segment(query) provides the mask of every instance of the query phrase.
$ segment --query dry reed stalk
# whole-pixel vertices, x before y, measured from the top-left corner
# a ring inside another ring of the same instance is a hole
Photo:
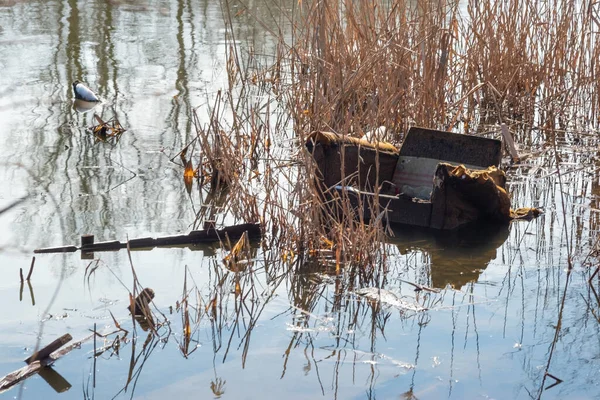
[[[296,106],[295,114],[297,125],[307,132],[325,127],[341,132],[351,132],[359,135],[366,130],[382,124],[396,131],[396,141],[410,124],[438,127],[449,127],[458,109],[449,108],[459,99],[466,96],[466,104],[459,104],[464,111],[460,118],[467,132],[480,116],[492,111],[497,123],[507,116],[524,118],[532,122],[535,113],[549,107],[558,98],[569,97],[569,107],[576,106],[588,120],[595,120],[594,113],[589,113],[581,107],[586,104],[595,108],[596,65],[593,61],[598,52],[598,36],[592,33],[596,26],[591,10],[567,1],[554,1],[550,4],[512,0],[514,1],[469,2],[466,11],[453,4],[421,2],[415,6],[403,1],[393,1],[388,5],[375,1],[360,3],[332,1],[306,3],[304,12],[292,51],[296,83],[290,97]]]
[[[283,29],[271,31],[279,40],[273,60],[265,67],[257,54],[242,50],[229,28],[227,43],[228,90],[216,97],[209,112],[210,122],[204,127],[195,119],[203,165],[209,165],[214,177],[211,190],[226,184],[228,191],[221,198],[220,214],[251,221],[260,221],[271,235],[268,249],[279,251],[281,258],[294,254],[303,260],[309,255],[332,251],[341,266],[361,265],[365,272],[386,257],[384,249],[384,226],[379,219],[364,222],[362,209],[371,205],[361,204],[357,210],[344,193],[337,202],[324,202],[311,155],[302,149],[308,133],[314,130],[332,130],[343,135],[359,136],[380,126],[387,127],[375,138],[398,144],[409,126],[418,125],[474,133],[505,122],[516,134],[515,141],[530,145],[532,131],[537,124],[547,127],[548,136],[557,128],[580,128],[597,122],[597,75],[598,35],[592,34],[599,25],[588,5],[576,5],[564,0],[553,0],[549,3],[517,0],[484,2],[469,1],[464,7],[457,3],[408,2],[403,0],[358,2],[325,0],[302,2],[287,19],[292,22],[291,43],[283,37]],[[323,248],[322,237],[332,243],[330,250]],[[283,147],[285,142],[294,144],[291,150]],[[198,214],[198,221],[210,215]]]

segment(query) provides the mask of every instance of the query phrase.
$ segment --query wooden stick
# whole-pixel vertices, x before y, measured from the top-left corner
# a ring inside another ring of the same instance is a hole
[[[77,246],[70,245],[72,246],[65,246],[49,248],[43,248],[34,250],[34,253],[39,253],[37,254],[44,253],[49,253],[70,252],[74,252],[78,250]]]
[[[128,242],[113,241],[99,242],[83,245],[79,248],[75,246],[66,246],[51,248],[36,249],[33,253],[42,253],[73,252],[79,250],[84,252],[113,251],[128,247],[129,242],[129,249],[144,248],[149,248],[159,246],[175,246],[217,242],[224,239],[227,235],[230,239],[239,239],[245,231],[250,239],[262,237],[261,229],[259,224],[249,223],[239,225],[231,226],[218,230],[211,228],[199,231],[192,231],[186,235],[178,235],[153,238],[149,238],[133,239]]]
[[[35,300],[33,288],[30,281],[28,280],[27,279],[27,284],[30,292],[31,302],[32,300],[32,305],[35,306]],[[23,285],[22,283],[21,285]]]
[[[80,348],[81,344],[91,339],[95,334],[93,333],[76,342],[74,342],[51,354],[49,358],[53,362],[57,360],[67,354],[71,351],[76,348]]]
[[[1,393],[31,376],[37,373],[40,369],[44,367],[40,361],[35,361],[30,364],[22,368],[7,375],[0,379],[0,393]]]
[[[26,359],[25,360],[26,364],[30,364],[33,362],[38,360],[42,360],[49,357],[51,353],[52,353],[67,343],[72,340],[72,336],[70,334],[66,334],[55,340],[48,345],[42,349],[36,352]]]
[[[33,270],[35,261],[35,257],[36,256],[32,257],[32,261],[30,267],[26,280],[29,281],[31,277]]]
[[[516,148],[515,143],[512,137],[506,124],[502,122],[501,127],[501,132],[506,146],[513,162],[520,162],[520,157]]]
[[[31,363],[22,368],[11,373],[1,378],[0,379],[0,393],[2,393],[31,376],[39,372],[43,368],[51,365],[57,360],[76,348],[80,348],[81,344],[91,339],[94,334],[92,334],[84,338],[52,353],[48,356],[40,360],[31,361]],[[40,352],[35,353],[39,354]]]

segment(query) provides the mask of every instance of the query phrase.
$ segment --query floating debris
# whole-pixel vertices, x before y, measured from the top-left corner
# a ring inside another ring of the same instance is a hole
[[[73,252],[80,250],[83,252],[112,251],[124,248],[134,249],[149,248],[160,246],[171,246],[192,245],[202,243],[206,243],[219,242],[227,237],[230,239],[239,239],[246,231],[249,239],[259,239],[262,235],[260,224],[251,223],[243,224],[226,227],[219,229],[215,229],[214,226],[204,230],[195,230],[186,235],[177,235],[154,238],[149,237],[136,239],[131,239],[125,242],[121,242],[116,240],[104,242],[94,242],[94,235],[83,235],[81,239],[81,246],[79,247],[72,245],[49,248],[36,249],[33,253],[48,253]]]
[[[100,100],[96,94],[84,84],[77,80],[72,83],[75,98],[77,99],[89,102],[100,102]]]
[[[144,331],[154,330],[156,325],[150,308],[150,304],[155,296],[154,290],[150,288],[144,288],[135,299],[133,297],[130,293],[130,304],[127,308],[133,315],[135,319]]]
[[[97,125],[94,125],[89,128],[97,139],[104,141],[110,138],[114,138],[117,140],[126,130],[120,123],[116,117],[114,117],[107,121],[103,121],[101,117],[94,113],[94,117],[98,123]]]
[[[370,288],[362,288],[355,291],[355,294],[371,300],[377,301],[383,304],[392,306],[403,310],[417,312],[425,311],[428,309],[413,301],[409,302],[399,297],[395,294],[387,290],[372,287]]]
[[[133,313],[131,304],[127,307],[129,311],[136,315],[141,315],[145,316],[150,314],[149,303],[155,298],[155,293],[153,289],[149,288],[145,288],[135,299],[134,303],[134,307]]]
[[[286,330],[289,331],[303,333],[311,332],[309,333],[328,332],[334,332],[335,330],[335,326],[317,326],[313,328],[295,325],[294,325],[290,323],[286,323]]]
[[[319,181],[322,185],[324,198],[329,201],[348,198],[353,208],[360,209],[365,219],[376,219],[380,215],[390,223],[426,227],[438,230],[450,230],[477,221],[507,223],[513,219],[533,219],[541,214],[541,209],[529,208],[511,212],[511,201],[506,189],[506,174],[499,168],[502,158],[502,144],[499,140],[411,126],[400,149],[389,143],[378,141],[371,143],[365,140],[330,132],[316,131],[309,134],[305,147],[316,162],[320,175]]]
[[[72,340],[72,336],[68,334],[63,335],[48,345],[33,354],[24,361],[28,364],[20,369],[0,378],[0,393],[4,392],[28,378],[36,374],[43,378],[57,393],[61,393],[71,388],[71,385],[59,374],[52,370],[54,373],[50,376],[44,373],[49,371],[48,367],[52,365],[59,359],[75,349],[81,348],[81,344],[89,340],[96,335],[95,331],[94,333],[76,342],[66,346],[65,345]]]

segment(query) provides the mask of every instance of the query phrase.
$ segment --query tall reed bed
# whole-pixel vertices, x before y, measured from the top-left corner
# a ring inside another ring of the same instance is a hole
[[[202,163],[211,175],[211,190],[227,187],[227,209],[238,219],[261,221],[270,233],[270,249],[297,256],[327,253],[336,259],[336,264],[376,265],[385,257],[384,226],[380,220],[364,221],[346,198],[335,204],[323,202],[311,155],[303,148],[309,133],[316,130],[333,131],[341,135],[362,136],[368,131],[375,132],[376,139],[400,144],[407,129],[413,125],[471,133],[494,131],[500,123],[507,123],[523,147],[531,144],[534,136],[550,143],[558,132],[569,130],[596,130],[598,119],[598,6],[591,2],[578,4],[568,1],[435,1],[415,2],[403,0],[379,1],[326,0],[294,2],[291,10],[281,11],[288,20],[271,31],[278,48],[271,58],[264,57],[241,45],[230,28],[227,43],[227,70],[229,86],[212,104],[209,124],[196,124]]]
[[[475,131],[482,120],[493,123],[516,119],[533,124],[546,124],[561,118],[582,128],[597,123],[598,89],[598,7],[592,2],[577,3],[563,0],[545,2],[516,0],[483,2],[479,1],[453,2],[434,1],[418,2],[399,0],[387,2],[373,1],[360,2],[338,1],[303,2],[299,21],[294,27],[295,42],[289,46],[295,80],[288,101],[296,120],[297,131],[302,132],[325,128],[361,135],[364,131],[382,125],[394,129],[388,140],[398,141],[411,124],[446,129],[462,128],[466,132]]]

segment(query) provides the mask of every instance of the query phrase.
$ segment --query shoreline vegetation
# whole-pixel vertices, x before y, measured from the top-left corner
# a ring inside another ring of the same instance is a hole
[[[235,216],[263,223],[272,236],[266,249],[292,264],[296,272],[324,262],[338,274],[344,270],[344,287],[385,286],[388,258],[386,233],[390,233],[379,217],[364,222],[361,210],[354,210],[346,197],[333,204],[323,201],[312,158],[303,146],[311,132],[320,130],[399,145],[410,125],[499,138],[502,124],[508,127],[521,151],[532,157],[525,163],[504,162],[510,179],[529,174],[540,164],[552,170],[561,193],[554,198],[565,231],[569,225],[565,195],[573,190],[562,175],[566,149],[582,143],[595,144],[598,132],[600,44],[598,7],[591,2],[549,1],[471,1],[462,2],[301,1],[293,4],[285,22],[293,25],[289,37],[270,31],[280,41],[273,59],[242,51],[230,29],[227,69],[229,89],[212,105],[210,125],[203,127],[196,125],[202,157],[199,165],[207,165],[214,181],[221,181],[236,194],[229,205]],[[556,322],[555,334],[535,397],[540,398],[547,383],[561,383],[561,379],[551,374],[553,354],[558,341],[576,248],[567,240],[567,272]],[[592,315],[598,315],[600,299],[596,293],[598,270],[591,267],[587,273],[591,294],[587,303]],[[286,132],[283,143],[295,149],[286,153],[284,145],[274,143],[274,133]],[[598,239],[593,239],[588,255],[576,254],[587,261],[597,252]],[[257,197],[256,187],[265,189]]]
[[[284,37],[282,29],[269,31],[278,41],[277,52],[271,57],[254,53],[240,45],[229,24],[227,60],[228,89],[218,94],[208,111],[210,123],[202,125],[194,115],[197,137],[181,151],[197,166],[194,174],[201,183],[209,183],[212,197],[226,189],[237,195],[228,197],[228,208],[238,220],[260,222],[279,239],[273,247],[300,255],[320,250],[325,242],[336,255],[336,265],[358,263],[364,271],[376,266],[385,258],[385,227],[377,217],[368,224],[345,197],[335,204],[324,203],[315,176],[315,163],[303,146],[311,132],[320,130],[399,145],[410,125],[499,138],[502,123],[506,125],[526,158],[540,155],[549,163],[560,164],[562,146],[569,144],[573,134],[594,138],[598,125],[598,72],[600,55],[597,10],[592,4],[576,4],[567,1],[537,2],[511,0],[486,2],[328,1],[293,3],[280,24],[292,24],[292,33]],[[524,166],[506,162],[509,176]],[[230,22],[236,16],[225,11],[225,19]],[[233,3],[224,2],[226,11]],[[199,213],[197,221],[207,217]],[[252,9],[242,10],[252,16]]]
[[[464,272],[462,299],[455,302],[447,276],[441,276],[444,288],[398,278],[394,257],[406,249],[393,246],[394,231],[379,217],[366,221],[361,210],[342,194],[337,202],[324,201],[314,161],[304,145],[313,131],[325,131],[399,146],[411,125],[500,139],[502,125],[507,127],[524,157],[521,162],[504,158],[512,200],[517,206],[548,207],[562,234],[558,245],[541,233],[539,242],[546,250],[560,247],[556,268],[565,268],[565,278],[551,282],[558,305],[544,364],[525,386],[531,398],[541,398],[545,390],[568,379],[552,368],[565,319],[572,318],[565,310],[574,296],[568,296],[576,259],[585,289],[578,288],[587,308],[580,311],[589,324],[600,323],[600,270],[594,261],[600,252],[599,217],[594,213],[584,227],[575,217],[577,208],[569,201],[583,192],[590,208],[597,211],[598,167],[589,183],[570,179],[586,159],[585,152],[598,146],[600,99],[600,13],[596,3],[551,0],[547,2],[508,0],[450,2],[410,1],[293,0],[278,10],[278,29],[260,19],[243,3],[221,0],[226,28],[226,71],[228,85],[190,115],[196,135],[170,159],[180,167],[188,195],[202,200],[189,227],[193,230],[246,223],[261,224],[262,240],[257,244],[244,235],[238,240],[225,240],[206,263],[208,280],[199,285],[186,265],[180,298],[168,311],[157,308],[153,292],[138,276],[128,248],[132,286],[129,290],[129,308],[135,310],[139,295],[147,291],[142,312],[132,316],[129,324],[111,313],[112,331],[102,332],[94,326],[93,370],[83,388],[84,398],[92,398],[96,382],[96,364],[131,349],[128,376],[116,397],[130,390],[132,396],[145,364],[154,351],[173,339],[184,359],[200,348],[200,331],[210,331],[215,358],[220,350],[223,362],[237,345],[244,369],[253,330],[279,287],[288,293],[289,345],[283,352],[283,379],[292,347],[314,347],[311,332],[326,331],[331,334],[336,378],[343,361],[336,349],[355,346],[357,327],[367,329],[373,358],[385,356],[376,351],[375,342],[391,316],[384,307],[392,305],[401,319],[413,317],[420,333],[432,319],[427,310],[463,308],[476,328],[474,284],[482,270]],[[277,42],[275,54],[263,54],[236,36],[233,20],[243,13],[256,20]],[[88,289],[93,275],[107,271],[125,288],[130,287],[102,260],[91,260],[84,273]],[[494,239],[481,263],[487,265],[510,235],[507,229],[488,235]],[[390,285],[410,285],[411,302],[392,293]],[[216,376],[210,385],[216,399],[225,393],[225,381]],[[327,302],[327,314],[339,313],[334,325],[319,316],[319,302]],[[517,258],[518,245],[508,250],[507,265]],[[524,179],[533,176],[545,186],[540,191]],[[453,238],[441,238],[445,248],[459,248]],[[402,396],[414,399],[414,382]],[[402,364],[406,370],[416,370],[418,351],[414,364]],[[33,303],[33,289],[27,277]]]

